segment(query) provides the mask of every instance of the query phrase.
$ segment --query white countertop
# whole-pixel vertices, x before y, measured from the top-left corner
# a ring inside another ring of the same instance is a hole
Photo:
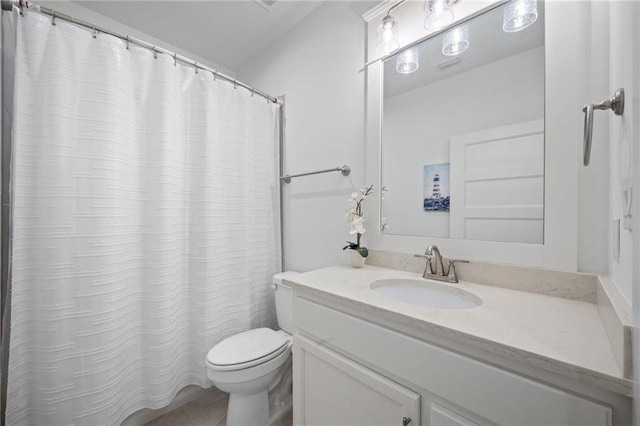
[[[298,292],[315,292],[327,297],[354,303],[362,310],[384,310],[391,319],[417,328],[427,336],[430,331],[458,342],[468,344],[605,389],[628,396],[632,389],[631,381],[623,377],[612,350],[596,304],[533,293],[461,281],[457,284],[440,283],[465,290],[481,298],[484,302],[481,306],[470,309],[435,309],[394,301],[371,290],[368,285],[374,280],[388,278],[406,278],[423,279],[419,274],[370,266],[358,269],[347,266],[334,266],[301,274],[287,279]]]

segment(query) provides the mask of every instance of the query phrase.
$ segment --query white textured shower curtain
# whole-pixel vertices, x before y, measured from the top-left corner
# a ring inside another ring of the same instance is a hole
[[[53,27],[50,18],[28,11],[18,22],[12,175],[12,315],[6,420],[8,425],[118,424],[138,408],[165,406],[186,384],[211,385],[206,376],[205,359],[207,351],[225,336],[257,326],[274,324],[274,311],[270,285],[272,275],[279,270],[277,106],[245,90],[213,78],[212,74],[181,63],[174,65],[173,58],[131,45],[128,51],[125,42],[60,21]]]

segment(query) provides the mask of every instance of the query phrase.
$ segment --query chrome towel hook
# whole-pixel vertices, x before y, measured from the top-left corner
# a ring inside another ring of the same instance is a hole
[[[583,112],[585,113],[584,128],[583,162],[583,166],[588,166],[590,162],[592,141],[593,123],[593,114],[594,110],[605,110],[610,109],[617,115],[621,116],[624,112],[624,102],[625,100],[623,88],[619,88],[615,93],[612,98],[596,104],[588,104],[583,107]]]

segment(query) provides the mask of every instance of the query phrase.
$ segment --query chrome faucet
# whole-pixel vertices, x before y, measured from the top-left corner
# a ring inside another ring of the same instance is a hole
[[[455,265],[457,263],[470,263],[466,260],[448,260],[448,266],[446,272],[445,270],[441,253],[436,245],[429,245],[426,250],[424,255],[415,254],[415,257],[425,258],[427,262],[423,274],[423,278],[443,281],[451,283],[458,283],[458,279],[456,274]]]
[[[438,264],[440,267],[441,275],[443,276],[445,275],[443,262],[441,254],[437,246],[435,245],[429,245],[426,250],[425,253],[426,256],[433,256],[435,263],[435,270],[432,269],[431,272],[433,274],[438,275]]]

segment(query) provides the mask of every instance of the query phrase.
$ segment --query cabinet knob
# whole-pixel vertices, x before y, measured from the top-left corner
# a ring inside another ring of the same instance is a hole
[[[406,426],[410,424],[411,423],[411,419],[408,417],[403,417],[402,420],[402,426]]]

